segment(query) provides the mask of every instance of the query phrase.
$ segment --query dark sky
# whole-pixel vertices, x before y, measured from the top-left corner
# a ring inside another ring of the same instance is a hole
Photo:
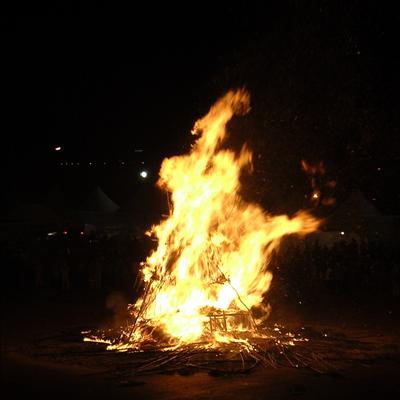
[[[225,12],[209,9],[204,10],[172,8],[168,6],[150,5],[121,9],[106,5],[74,10],[72,6],[40,13],[18,15],[9,22],[8,45],[11,100],[19,117],[15,128],[29,138],[26,144],[48,145],[60,143],[75,152],[102,154],[123,153],[126,148],[168,145],[189,128],[199,113],[198,105],[204,95],[204,86],[209,84],[210,77],[223,67],[225,57],[248,36],[243,18],[227,8]]]
[[[156,2],[124,8],[98,3],[78,8],[68,1],[57,7],[47,6],[11,10],[3,17],[4,35],[3,59],[7,68],[3,71],[6,103],[3,136],[4,187],[15,194],[27,186],[45,192],[53,181],[65,179],[65,173],[54,167],[61,161],[99,161],[138,160],[142,158],[156,170],[162,157],[187,150],[192,139],[189,133],[191,126],[226,89],[244,85],[251,91],[253,112],[240,122],[232,123],[232,145],[239,146],[242,140],[248,141],[256,156],[256,173],[252,179],[255,186],[264,185],[274,206],[292,190],[302,197],[308,181],[300,169],[300,160],[324,161],[330,178],[337,180],[339,197],[358,187],[386,213],[400,212],[400,192],[395,183],[398,177],[399,148],[399,18],[394,8],[375,2],[351,0],[347,2],[325,1],[300,1],[270,2],[258,7],[244,2],[221,6],[199,3],[182,6],[161,5]],[[52,147],[62,145],[63,153],[53,154]],[[145,153],[135,153],[135,149],[143,149]]]

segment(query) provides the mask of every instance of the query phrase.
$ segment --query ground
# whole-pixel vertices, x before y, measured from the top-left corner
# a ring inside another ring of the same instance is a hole
[[[282,367],[258,367],[246,374],[214,374],[203,372],[136,375],[125,373],[130,367],[121,368],[126,365],[126,356],[114,355],[105,359],[103,355],[96,355],[81,343],[79,331],[108,323],[114,318],[106,306],[108,296],[104,294],[84,293],[11,293],[3,294],[2,311],[2,356],[1,361],[2,391],[7,399],[40,395],[41,399],[52,398],[106,398],[119,399],[132,398],[159,399],[257,399],[261,398],[278,399],[303,398],[311,399],[350,398],[400,398],[400,328],[397,308],[381,305],[366,309],[351,309],[343,313],[343,304],[323,314],[301,313],[298,309],[272,314],[294,329],[302,327],[326,334],[330,340],[323,352],[329,356],[331,368],[319,373],[308,368]]]

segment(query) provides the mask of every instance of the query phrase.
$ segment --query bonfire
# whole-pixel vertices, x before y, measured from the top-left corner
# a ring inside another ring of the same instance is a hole
[[[192,132],[196,139],[189,153],[165,159],[162,164],[159,175],[158,186],[167,192],[171,203],[170,214],[147,233],[157,240],[158,245],[142,264],[143,289],[139,299],[128,308],[132,319],[113,338],[88,336],[85,340],[106,341],[109,350],[128,351],[142,351],[150,348],[166,351],[220,350],[224,348],[235,349],[241,354],[245,351],[257,358],[254,351],[258,339],[269,336],[262,325],[268,314],[265,296],[271,284],[272,275],[268,268],[273,251],[277,249],[283,236],[294,234],[304,235],[318,229],[319,221],[306,211],[300,211],[291,217],[284,215],[271,215],[256,204],[246,202],[241,196],[240,178],[243,172],[252,170],[252,153],[245,143],[238,153],[226,147],[227,123],[234,117],[246,114],[250,109],[250,95],[245,89],[230,90],[212,106],[207,114],[195,123]],[[286,344],[293,345],[293,335],[288,334]],[[275,333],[280,328],[273,327]]]

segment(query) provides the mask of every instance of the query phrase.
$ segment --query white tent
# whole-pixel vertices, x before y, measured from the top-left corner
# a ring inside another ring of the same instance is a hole
[[[80,208],[80,211],[93,213],[100,214],[111,214],[117,211],[119,207],[116,203],[107,196],[99,186],[96,186],[95,188],[88,196],[79,208]]]

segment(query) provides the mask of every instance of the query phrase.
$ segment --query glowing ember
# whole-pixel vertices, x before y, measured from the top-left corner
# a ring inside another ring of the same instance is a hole
[[[314,203],[315,206],[321,204],[324,206],[329,206],[334,205],[336,201],[333,196],[332,191],[336,185],[336,181],[323,179],[326,172],[325,164],[321,161],[315,164],[311,164],[305,161],[306,160],[301,160],[301,166],[304,171],[310,176],[311,186],[313,190],[310,200]],[[321,191],[323,188],[323,196]]]
[[[198,137],[189,154],[165,159],[162,163],[158,185],[169,192],[172,204],[171,215],[148,232],[158,240],[158,246],[143,264],[142,272],[145,284],[142,296],[131,308],[134,321],[125,333],[123,342],[109,347],[123,349],[147,341],[151,338],[178,344],[206,341],[210,343],[237,341],[232,332],[256,329],[256,323],[250,310],[254,307],[262,306],[263,296],[268,290],[272,277],[268,267],[272,251],[278,247],[282,236],[295,233],[306,234],[318,228],[318,221],[305,212],[299,212],[292,219],[285,215],[274,216],[266,214],[258,205],[245,202],[240,196],[240,174],[245,169],[251,169],[252,155],[245,144],[238,154],[221,146],[226,136],[226,124],[235,115],[242,115],[249,111],[249,95],[245,90],[230,91],[213,105],[207,115],[196,122],[192,133]]]

